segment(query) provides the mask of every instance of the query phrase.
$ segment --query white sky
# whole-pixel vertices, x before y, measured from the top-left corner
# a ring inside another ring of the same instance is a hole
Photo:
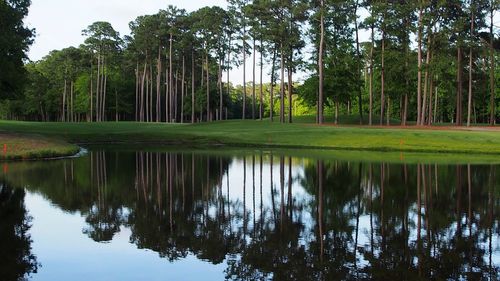
[[[122,36],[129,33],[128,23],[140,15],[153,14],[157,12],[161,9],[165,9],[169,5],[173,5],[191,11],[195,10],[204,6],[216,6],[226,7],[226,0],[220,0],[119,0],[32,0],[32,4],[26,22],[28,26],[36,28],[37,32],[37,36],[29,54],[30,59],[37,60],[48,54],[51,50],[60,49],[70,46],[77,46],[84,42],[80,32],[95,21],[109,21],[113,26]]]

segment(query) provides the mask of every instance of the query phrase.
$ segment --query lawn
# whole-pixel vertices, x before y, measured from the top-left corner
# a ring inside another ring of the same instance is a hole
[[[42,136],[24,135],[13,133],[0,132],[0,145],[1,153],[0,160],[34,159],[47,158],[51,158],[55,157],[73,155],[77,153],[79,149],[78,146],[59,140],[46,138]]]
[[[287,124],[271,123],[267,121],[230,121],[194,124],[175,124],[120,122],[94,123],[48,123],[5,121],[0,121],[0,132],[6,132],[22,134],[33,134],[62,139],[72,143],[82,144],[89,143],[139,143],[209,145],[221,144],[239,146],[323,149],[375,151],[410,152],[489,154],[496,155],[500,154],[500,132],[483,130],[472,131],[444,129],[440,130],[392,128],[372,128],[355,126],[343,127],[337,127],[329,125],[320,126],[307,123]]]

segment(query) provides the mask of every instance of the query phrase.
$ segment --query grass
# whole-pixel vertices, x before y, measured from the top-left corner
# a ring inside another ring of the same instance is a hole
[[[24,135],[2,132],[0,134],[0,143],[1,153],[0,160],[18,160],[50,158],[73,155],[77,153],[79,149],[78,146],[59,140],[46,138],[46,137],[30,135]]]
[[[338,117],[338,124],[347,125],[360,125],[360,117],[357,115],[348,115],[340,114]],[[316,115],[304,115],[302,116],[294,116],[294,123],[311,123],[311,124],[316,122]],[[330,115],[325,115],[325,122],[333,124],[334,122],[334,116]],[[391,125],[398,125],[401,123],[400,120],[394,119],[390,120]],[[369,124],[369,119],[367,115],[363,115],[363,124]],[[373,124],[378,124],[379,120],[378,116],[373,116]],[[384,119],[384,124],[386,124],[386,119]],[[409,121],[408,124],[412,124]]]
[[[305,123],[287,124],[271,123],[267,121],[230,121],[196,124],[175,124],[120,122],[70,124],[72,123],[49,123],[0,121],[0,132],[5,132],[42,135],[48,137],[56,137],[72,143],[146,143],[169,144],[209,145],[222,144],[236,146],[324,149],[370,151],[413,152],[438,153],[481,154],[500,155],[500,131],[435,130],[390,128],[347,127],[321,126]]]

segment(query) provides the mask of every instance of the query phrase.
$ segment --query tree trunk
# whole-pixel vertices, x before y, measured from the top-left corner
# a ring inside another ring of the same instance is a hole
[[[339,108],[339,102],[337,101],[335,101],[335,109],[334,124],[337,125],[338,125]]]
[[[107,90],[107,72],[105,68],[106,64],[104,62],[103,65],[103,74],[104,78],[103,91],[102,106],[101,121],[105,121],[105,109]]]
[[[280,80],[280,123],[284,123],[284,94],[285,88],[284,90],[285,85],[284,78],[285,80],[284,73],[284,56],[283,43],[281,43],[280,48],[280,55],[281,59],[280,60],[280,73],[281,71]]]
[[[99,108],[97,109],[99,112],[99,122],[102,122],[103,120],[102,111],[102,107],[104,100],[104,89],[107,87],[103,84],[105,84],[105,73],[104,75],[105,69],[105,56],[102,56],[101,61],[101,70],[100,85],[100,89],[99,96],[100,94],[99,104]]]
[[[144,120],[145,102],[145,84],[147,67],[147,63],[145,60],[144,66],[142,78],[141,83],[141,87],[140,106],[140,121],[142,122],[146,121]]]
[[[230,96],[230,73],[231,55],[231,48],[232,38],[230,33],[229,38],[230,38],[229,41],[228,53],[227,70],[227,94],[229,98]],[[226,116],[227,114],[227,108],[226,110]],[[226,118],[227,120],[227,117]]]
[[[220,101],[219,108],[219,121],[221,121],[224,119],[223,116],[223,108],[224,110],[223,101],[224,94],[223,79],[223,72],[224,56],[222,56],[219,60],[219,97]]]
[[[145,89],[145,121],[147,122],[151,121],[149,119],[149,88],[150,90],[149,83],[149,76],[150,74],[146,68],[146,73],[145,78],[146,82]]]
[[[407,125],[408,103],[408,93],[410,85],[409,78],[409,65],[410,41],[409,39],[410,21],[408,17],[406,17],[405,20],[405,37],[404,41],[405,53],[405,68],[404,72],[405,76],[405,85],[406,87],[404,96],[403,107],[403,112],[401,120],[402,127]]]
[[[117,99],[118,94],[116,88],[115,91],[115,122],[118,122],[119,121],[118,110],[118,97]]]
[[[222,119],[223,107],[223,90],[222,73],[223,55],[219,60],[218,70],[218,74],[219,92],[219,114],[218,119],[220,122],[223,118]]]
[[[172,32],[170,32],[169,45],[169,77],[168,81],[169,93],[169,121],[167,122],[172,122],[173,118],[173,103],[172,98],[173,100],[173,71],[173,63],[172,59],[173,53],[172,55],[173,43],[173,36]]]
[[[489,48],[490,62],[490,125],[495,125],[496,118],[495,113],[496,106],[495,101],[495,64],[494,47],[493,42],[494,44],[494,37],[493,28],[494,24],[495,0],[491,0],[490,15],[490,44]]]
[[[437,121],[437,115],[438,99],[438,93],[437,89],[439,88],[435,87],[434,96],[435,100],[434,101],[434,110],[433,119],[433,123],[436,123]]]
[[[370,59],[370,66],[369,83],[369,125],[372,126],[373,124],[373,78],[374,64],[373,60],[374,44],[374,26],[372,23],[371,28],[371,38]]]
[[[62,103],[61,121],[64,122],[66,121],[66,113],[65,115],[66,110],[65,109],[66,105],[66,101],[67,85],[67,80],[65,79],[64,83],[64,87]]]
[[[161,75],[162,71],[161,58],[161,47],[158,48],[157,68],[156,87],[156,114],[156,122],[160,122],[161,120],[161,108],[160,104],[161,98]]]
[[[256,40],[254,35],[253,42],[253,70],[252,89],[252,120],[255,120],[255,113],[256,105],[255,101],[256,91],[256,85],[255,81],[256,75]]]
[[[246,118],[246,26],[243,26],[243,98],[242,119],[245,120]]]
[[[404,107],[403,122],[404,120],[403,124],[405,124],[402,126],[406,126],[407,121],[408,107],[408,95],[409,94],[405,93],[404,100]]]
[[[473,74],[473,57],[472,42],[471,45],[469,49],[469,77],[468,98],[468,110],[467,123],[467,127],[470,127],[471,123],[472,102],[472,97],[473,93],[472,92],[472,86],[473,80],[472,82]],[[473,38],[474,34],[474,12],[471,6],[471,19],[470,30],[471,38]]]
[[[184,121],[184,105],[185,87],[185,71],[186,73],[185,66],[185,57],[183,54],[182,61],[182,77],[181,86],[182,84],[181,91],[181,111],[180,122],[183,123]]]
[[[191,123],[193,123],[194,125],[195,119],[195,62],[194,51],[192,51],[191,55],[192,59],[191,74],[191,98]]]
[[[320,13],[320,42],[318,56],[319,82],[319,86],[318,109],[318,122],[319,124],[323,124],[323,118],[324,120],[323,113],[324,86],[323,83],[324,83],[323,78],[324,74],[323,73],[323,57],[324,49],[323,51],[324,45],[324,0],[321,0]]]
[[[433,111],[433,105],[432,100],[433,102],[433,97],[434,91],[433,93],[434,81],[434,77],[431,75],[429,82],[429,99],[428,114],[427,125],[432,125]]]
[[[390,103],[390,97],[387,97],[387,106],[386,115],[387,119],[386,117],[387,126],[390,126],[390,108],[391,110]]]
[[[355,7],[355,16],[354,21],[355,21],[356,43],[356,51],[357,59],[356,57],[357,67],[357,73],[356,77],[357,79],[357,83],[361,83],[358,87],[358,106],[360,121],[360,125],[364,124],[363,123],[363,112],[362,101],[362,97],[361,76],[361,61],[360,63],[361,57],[360,51],[359,34],[359,30],[358,26],[357,13],[359,4],[359,0],[356,0]]]
[[[178,114],[179,113],[178,108],[179,105],[178,100],[179,94],[178,90],[179,82],[179,72],[177,68],[174,77],[174,96],[173,100],[174,104],[174,121],[177,122]]]
[[[430,78],[430,73],[429,66],[430,68],[431,50],[431,37],[432,35],[431,30],[429,27],[428,42],[426,58],[425,66],[426,66],[424,77],[424,85],[422,103],[420,122],[421,126],[425,125],[426,121],[427,96],[429,80]]]
[[[263,116],[263,55],[264,57],[263,42],[262,38],[261,36],[260,45],[260,86],[259,101],[260,99],[259,108],[259,118],[262,122]]]
[[[150,122],[154,122],[154,116],[153,111],[154,113],[153,100],[153,91],[154,87],[153,74],[153,59],[152,59],[150,64],[149,79],[149,87],[150,85],[149,94],[149,118]]]
[[[418,59],[417,57],[418,63],[418,69],[417,90],[417,125],[421,125],[421,102],[422,88],[421,90],[422,84],[422,23],[423,11],[422,4],[420,4],[419,12],[418,25]]]
[[[90,122],[93,122],[93,65],[91,61],[90,78]],[[137,74],[136,75],[137,77]],[[137,81],[137,78],[136,79]],[[136,103],[137,105],[137,102]]]
[[[462,101],[463,97],[462,92],[462,50],[460,44],[460,42],[458,42],[457,53],[457,82],[456,103],[457,101],[456,110],[456,125],[461,127],[462,123]]]
[[[206,65],[207,69],[206,70],[206,86],[207,102],[206,107],[207,111],[206,115],[207,117],[206,121],[209,122],[211,121],[210,114],[210,88],[209,81],[210,77],[209,64],[208,56],[208,52],[207,50],[206,57]]]
[[[71,81],[70,94],[70,122],[74,122],[74,83],[75,82]]]
[[[293,91],[293,72],[291,64],[288,68],[288,123],[292,123],[293,113],[292,109],[293,103],[292,99]],[[292,59],[290,57],[290,64],[292,63]]]
[[[139,78],[138,69],[139,65],[137,60],[137,62],[135,72],[135,110],[135,121],[138,121],[139,109],[138,111],[139,101]],[[91,111],[92,113],[92,110]],[[92,117],[91,118],[92,120]]]
[[[100,53],[98,53],[98,62],[97,69],[96,88],[96,96],[95,115],[95,121],[98,122],[99,122],[99,118],[100,92],[100,84],[101,70],[101,62]]]
[[[165,60],[166,58],[165,65],[165,122],[168,123],[169,121],[169,66],[167,63],[168,60],[169,62],[168,54],[166,51],[165,56]]]
[[[274,117],[273,113],[274,109],[274,87],[275,75],[276,61],[277,53],[277,49],[275,48],[273,52],[272,67],[271,72],[270,99],[270,121],[272,122],[274,121]]]
[[[382,40],[381,65],[381,106],[380,121],[380,125],[384,125],[383,124],[385,101],[385,58],[384,60],[385,52],[385,29],[386,28],[382,29]]]

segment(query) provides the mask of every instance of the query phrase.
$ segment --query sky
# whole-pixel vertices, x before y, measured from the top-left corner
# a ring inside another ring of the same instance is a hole
[[[109,21],[113,26],[122,36],[129,33],[128,23],[140,15],[153,14],[161,9],[165,9],[168,5],[173,5],[191,11],[195,10],[204,6],[216,6],[226,7],[226,0],[220,0],[103,0],[32,0],[32,4],[30,8],[29,14],[25,21],[28,26],[32,28],[36,28],[37,36],[34,44],[29,53],[30,60],[39,60],[49,53],[51,50],[60,49],[70,46],[77,46],[83,42],[81,31],[95,21]]]

